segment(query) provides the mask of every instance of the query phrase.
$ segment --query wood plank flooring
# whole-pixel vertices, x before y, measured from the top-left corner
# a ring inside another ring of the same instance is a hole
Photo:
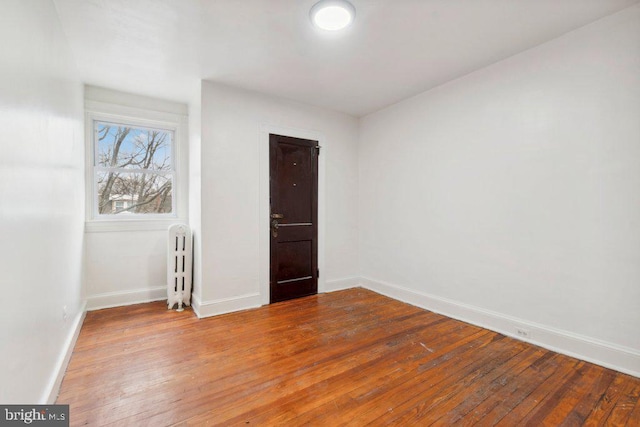
[[[640,425],[640,379],[552,352],[361,289],[353,289],[265,306],[261,308],[199,320],[188,310],[182,313],[167,310],[162,302],[95,311],[88,313],[60,391],[58,403],[70,404],[71,425],[156,426],[183,425],[312,425],[329,426],[352,425],[486,425],[515,426]]]

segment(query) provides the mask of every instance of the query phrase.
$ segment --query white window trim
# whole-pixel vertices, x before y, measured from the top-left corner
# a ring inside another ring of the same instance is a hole
[[[187,124],[187,117],[181,114],[143,109],[91,100],[85,100],[85,189],[85,210],[86,214],[85,225],[85,232],[99,232],[157,230],[166,230],[169,225],[178,222],[187,222],[188,214],[187,197],[188,193],[187,172],[186,134]],[[95,203],[96,192],[94,174],[94,155],[95,151],[94,126],[94,121],[105,121],[143,127],[159,128],[172,131],[174,135],[172,154],[175,167],[174,174],[174,192],[173,196],[174,210],[173,214],[146,214],[135,218],[101,215],[97,215]]]

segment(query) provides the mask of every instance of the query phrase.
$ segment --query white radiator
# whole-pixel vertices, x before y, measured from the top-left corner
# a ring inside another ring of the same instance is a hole
[[[168,230],[167,275],[167,287],[168,309],[172,309],[177,304],[177,311],[183,311],[183,305],[190,306],[192,278],[192,256],[191,231],[188,225],[182,224],[175,224],[170,226]]]

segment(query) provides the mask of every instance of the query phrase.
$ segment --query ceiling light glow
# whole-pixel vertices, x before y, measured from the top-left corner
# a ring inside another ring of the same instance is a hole
[[[310,18],[314,25],[321,29],[329,31],[337,31],[347,27],[352,23],[355,17],[355,8],[347,0],[321,0],[312,7],[310,14]]]

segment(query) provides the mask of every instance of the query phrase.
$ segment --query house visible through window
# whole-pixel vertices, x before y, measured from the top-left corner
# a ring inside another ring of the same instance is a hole
[[[114,212],[112,213],[118,213],[122,211],[126,206],[124,201],[116,200],[114,201],[113,202],[113,208]]]
[[[174,153],[174,130],[158,129],[95,120],[93,124],[94,144],[94,166],[93,171],[95,194],[94,206],[97,216],[111,215],[128,216],[139,214],[150,214],[161,215],[174,214],[175,208],[173,188],[175,179]]]

